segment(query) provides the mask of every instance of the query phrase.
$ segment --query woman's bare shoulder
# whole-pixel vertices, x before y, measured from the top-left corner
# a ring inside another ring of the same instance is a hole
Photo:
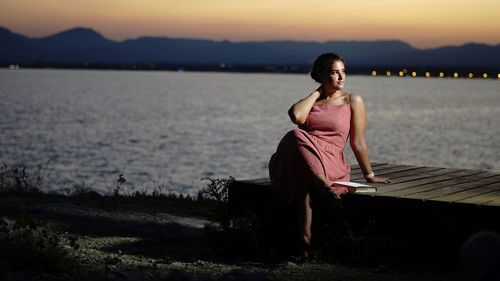
[[[354,93],[345,93],[347,94],[349,99],[349,103],[352,105],[357,105],[362,104],[364,103],[363,98],[360,94]]]

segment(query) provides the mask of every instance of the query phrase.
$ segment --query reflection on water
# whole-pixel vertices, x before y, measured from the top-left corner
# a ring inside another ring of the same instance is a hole
[[[204,183],[199,180],[205,176],[248,178],[267,177],[267,162],[282,136],[293,127],[287,116],[288,106],[318,86],[306,75],[200,73],[57,70],[0,70],[0,161],[9,164],[15,163],[33,166],[50,161],[51,170],[47,189],[63,189],[74,184],[83,184],[110,193],[119,174],[123,174],[127,180],[139,189],[163,185],[177,191],[194,194]],[[500,114],[499,80],[454,80],[349,76],[347,90],[363,94],[368,110],[368,123],[367,136],[372,161],[489,170],[500,170]],[[349,161],[355,163],[352,153],[347,149]]]

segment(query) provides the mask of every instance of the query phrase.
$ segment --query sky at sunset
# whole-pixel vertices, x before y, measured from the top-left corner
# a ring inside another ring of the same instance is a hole
[[[422,0],[418,1],[366,0],[339,1],[335,0],[244,0],[0,0],[0,26],[31,37],[42,37],[75,27],[86,27],[95,29],[109,39],[120,40],[145,36],[157,36],[239,41],[255,41],[288,39],[306,41],[395,39],[405,41],[418,48],[427,48],[448,45],[461,45],[468,42],[484,43],[493,45],[500,44],[500,0],[459,1],[455,0]]]

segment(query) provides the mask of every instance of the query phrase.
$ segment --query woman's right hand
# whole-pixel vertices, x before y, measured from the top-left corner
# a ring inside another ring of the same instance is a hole
[[[367,179],[367,182],[372,183],[391,183],[391,180],[389,178],[374,176],[372,177]]]

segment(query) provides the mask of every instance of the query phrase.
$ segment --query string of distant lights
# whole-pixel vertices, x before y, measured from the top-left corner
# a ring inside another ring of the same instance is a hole
[[[371,73],[372,76],[389,77],[393,76],[398,77],[424,77],[429,78],[433,77],[446,78],[466,78],[470,79],[477,78],[482,78],[486,79],[495,77],[492,73],[489,74],[485,72],[481,73],[475,72],[465,72],[467,73],[461,72],[462,73],[457,72],[453,72],[445,73],[444,71],[431,73],[430,71],[425,71],[420,72],[414,71],[409,72],[406,68],[393,73],[391,70],[381,71],[380,72],[374,68]],[[7,69],[14,70],[18,70],[22,68],[18,65],[9,65]],[[500,80],[500,72],[495,76]],[[224,66],[221,65],[221,69],[222,68],[226,67]]]
[[[491,76],[486,72],[478,74],[479,73],[467,72],[466,74],[457,72],[452,72],[448,73],[442,72],[432,74],[432,73],[428,71],[424,72],[417,73],[416,71],[408,72],[407,68],[395,73],[389,70],[385,71],[381,71],[373,70],[371,71],[372,76],[384,76],[389,77],[393,76],[406,77],[424,77],[428,78],[433,77],[446,78],[444,77],[457,78],[470,78],[468,79],[477,78],[483,78],[485,79]],[[496,78],[500,79],[500,73],[498,73]],[[490,77],[493,78],[494,76]]]

